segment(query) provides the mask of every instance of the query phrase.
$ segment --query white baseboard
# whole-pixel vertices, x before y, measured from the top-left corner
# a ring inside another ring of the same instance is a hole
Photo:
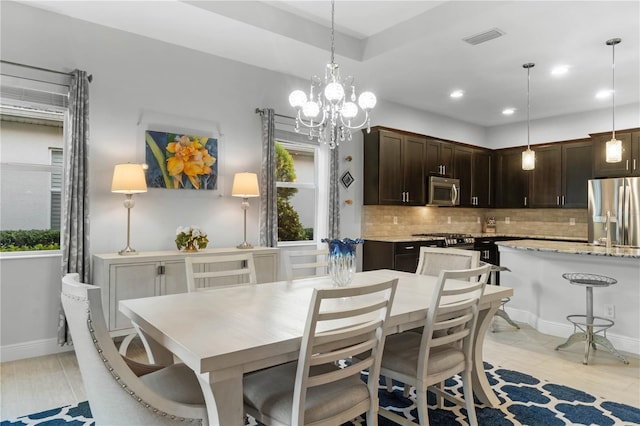
[[[66,345],[61,347],[57,344],[57,339],[53,338],[54,339],[48,339],[38,340],[16,344],[1,346],[0,349],[0,362],[5,362],[48,355],[70,351],[73,351],[73,346]]]
[[[532,313],[527,311],[512,308],[505,306],[505,310],[513,321],[525,323],[531,326],[541,333],[559,337],[568,338],[573,332],[573,326],[568,323],[561,323],[553,322],[541,319]],[[635,355],[640,356],[640,340],[625,336],[617,335],[613,333],[607,332],[607,338],[617,350],[627,352]]]

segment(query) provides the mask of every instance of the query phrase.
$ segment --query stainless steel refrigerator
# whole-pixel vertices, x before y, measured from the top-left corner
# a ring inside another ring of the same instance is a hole
[[[589,180],[588,193],[588,238],[590,243],[605,245],[609,238],[611,245],[640,247],[640,177],[630,177],[628,178],[610,178]]]

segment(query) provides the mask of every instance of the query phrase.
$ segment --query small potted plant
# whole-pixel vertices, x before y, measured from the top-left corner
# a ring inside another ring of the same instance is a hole
[[[176,240],[175,240],[178,250],[189,252],[198,251],[199,249],[203,249],[207,247],[208,241],[207,234],[201,231],[199,227],[193,225],[188,227],[178,227],[176,231]]]

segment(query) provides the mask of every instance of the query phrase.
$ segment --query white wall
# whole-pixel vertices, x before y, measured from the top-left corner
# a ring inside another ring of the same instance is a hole
[[[530,136],[531,144],[537,144],[577,139],[588,138],[591,133],[612,132],[612,112],[610,104],[609,108],[578,114],[573,114],[530,121]],[[522,122],[509,125],[492,127],[487,129],[487,147],[494,149],[526,145],[527,141],[527,122]],[[616,130],[635,128],[640,127],[640,104],[630,104],[616,107]]]

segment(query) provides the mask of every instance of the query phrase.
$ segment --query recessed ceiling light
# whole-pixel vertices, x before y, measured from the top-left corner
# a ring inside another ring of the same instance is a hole
[[[569,71],[569,67],[565,65],[561,65],[553,68],[551,72],[552,75],[561,75],[565,74]]]
[[[600,90],[600,91],[596,93],[595,97],[598,99],[605,99],[611,96],[611,95],[613,91],[609,89],[605,90]]]
[[[512,115],[514,114],[516,109],[514,108],[507,108],[502,111],[503,116],[504,115]]]
[[[463,97],[464,93],[464,91],[460,90],[454,90],[456,91],[451,92],[450,97],[453,98],[458,98]]]

